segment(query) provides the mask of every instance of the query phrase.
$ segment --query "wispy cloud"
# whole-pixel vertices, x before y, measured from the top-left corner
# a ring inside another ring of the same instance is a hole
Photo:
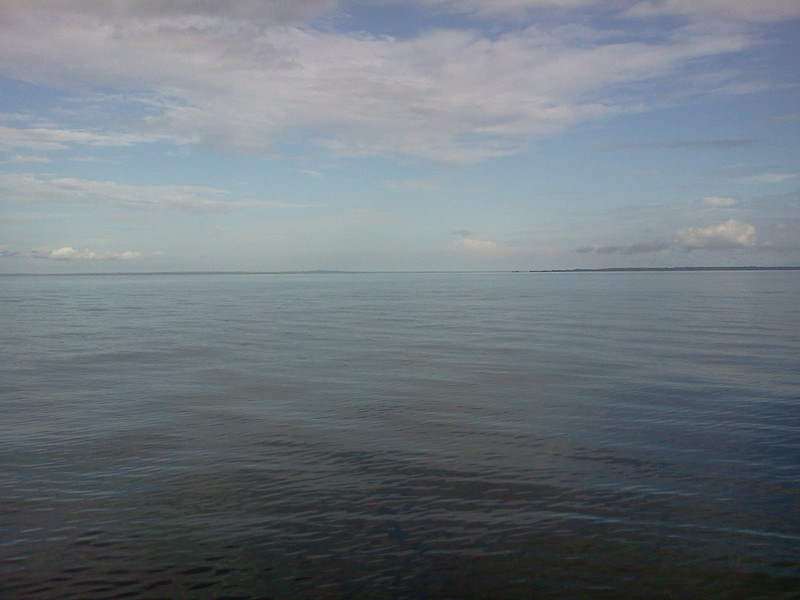
[[[128,134],[110,134],[60,128],[54,126],[46,127],[39,126],[19,127],[10,127],[0,124],[0,149],[20,149],[42,151],[64,150],[72,146],[80,145],[100,147],[105,146],[128,146],[155,140],[153,136],[148,136]]]
[[[757,165],[740,163],[723,166],[712,171],[710,171],[710,175],[723,178],[737,183],[748,184],[766,184],[781,183],[796,178],[800,174],[793,172],[787,172],[784,167],[776,165]]]
[[[12,250],[5,248],[0,249],[0,258],[29,258],[46,260],[67,261],[120,260],[126,261],[138,259],[142,256],[140,252],[128,250],[126,251],[99,251],[87,249],[78,250],[70,246],[61,246],[49,249],[43,249],[41,248],[29,251],[24,251]]]
[[[770,0],[754,3],[750,0],[704,0],[700,2],[693,0],[616,0],[612,2],[605,0],[496,0],[489,2],[482,0],[403,0],[454,12],[475,15],[481,17],[520,17],[531,11],[554,11],[611,10],[628,18],[646,19],[665,16],[682,17],[695,21],[714,20],[730,20],[752,22],[768,22],[791,18],[800,14],[800,9],[794,0]]]
[[[30,174],[0,174],[0,201],[22,203],[73,203],[109,205],[124,207],[157,207],[191,210],[227,210],[261,208],[276,209],[301,209],[313,207],[320,204],[296,203],[272,200],[245,200],[229,199],[225,190],[204,186],[174,185],[141,185],[123,184],[111,181],[96,181],[73,178],[48,178]]]
[[[7,7],[0,28],[0,65],[8,75],[69,90],[84,86],[134,89],[151,103],[147,114],[129,120],[137,134],[113,135],[57,128],[7,128],[11,145],[33,149],[58,149],[70,144],[131,144],[165,136],[178,143],[198,143],[240,152],[271,152],[278,140],[314,141],[344,156],[404,155],[467,163],[518,152],[533,140],[559,132],[577,123],[663,103],[673,87],[665,82],[691,66],[694,74],[684,72],[684,80],[696,76],[701,60],[744,50],[759,41],[755,33],[733,27],[711,31],[683,24],[646,39],[630,39],[582,24],[547,28],[536,24],[492,37],[475,29],[427,29],[403,39],[292,26],[296,22],[334,8],[335,2],[322,0],[298,3],[173,3],[87,3],[76,0],[58,3],[31,1]],[[536,0],[487,3],[465,0],[458,2],[427,2],[451,10],[480,14],[544,8],[610,11],[597,1]],[[685,4],[644,4],[637,9],[639,15],[666,10],[694,15]],[[36,43],[43,39],[59,39],[59,44]],[[116,102],[112,94],[94,102]],[[742,11],[742,18],[750,18],[755,11]]]
[[[385,182],[385,186],[392,191],[409,192],[415,192],[434,191],[440,188],[436,182],[428,180],[390,180]]]
[[[322,173],[318,171],[310,169],[296,169],[296,172],[315,178],[319,178],[323,177]]]
[[[766,184],[781,183],[788,180],[796,178],[798,175],[795,173],[760,173],[762,174],[748,176],[740,178],[739,181],[746,184]]]
[[[733,198],[720,196],[705,196],[700,202],[702,206],[714,208],[728,208],[736,205],[737,201]]]
[[[50,158],[44,156],[24,155],[14,154],[16,155],[9,156],[6,162],[13,163],[39,163],[43,164],[51,162]]]
[[[616,245],[594,246],[586,246],[576,249],[575,252],[584,254],[593,253],[604,255],[616,254],[625,255],[633,255],[665,251],[670,249],[674,245],[670,242],[660,241],[650,241],[637,243],[625,246]]]
[[[750,146],[758,143],[757,139],[708,139],[686,140],[669,140],[646,142],[628,142],[612,144],[602,144],[597,147],[604,149],[670,149],[693,148],[716,148],[720,149]]]
[[[795,17],[800,15],[800,7],[795,0],[770,0],[766,2],[754,2],[750,0],[704,0],[700,2],[693,0],[645,0],[635,2],[627,11],[628,16],[637,17],[683,16],[695,20],[709,20],[760,22],[778,21]]]
[[[518,247],[501,244],[487,239],[482,239],[471,237],[466,237],[452,242],[453,247],[477,257],[484,258],[498,258],[511,256],[520,252]]]
[[[525,17],[527,13],[535,10],[542,11],[554,11],[565,12],[578,9],[589,8],[597,4],[597,0],[494,0],[490,3],[483,0],[409,0],[413,3],[453,13],[470,15],[481,18],[500,18],[504,19]],[[393,0],[397,3],[401,3],[401,0]]]

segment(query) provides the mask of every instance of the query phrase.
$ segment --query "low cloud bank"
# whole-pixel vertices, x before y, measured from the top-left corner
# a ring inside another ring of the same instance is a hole
[[[756,231],[753,225],[730,219],[721,223],[704,227],[692,227],[676,230],[671,241],[653,241],[637,243],[625,246],[616,245],[588,246],[577,248],[575,252],[585,254],[592,253],[608,255],[612,254],[631,255],[672,250],[678,250],[689,251],[701,249],[708,250],[726,250],[755,247],[757,244]],[[709,204],[720,206],[728,205],[728,198],[713,198]]]
[[[0,258],[28,258],[48,260],[68,261],[79,260],[133,260],[141,257],[141,252],[126,250],[128,251],[111,252],[113,251],[100,252],[93,250],[77,250],[70,246],[64,246],[53,249],[39,249],[27,252],[17,251],[5,248],[0,250]]]
[[[730,219],[722,223],[705,227],[690,228],[682,229],[676,232],[674,238],[677,245],[686,250],[699,249],[727,249],[751,247],[756,246],[756,232],[753,226],[734,219]]]

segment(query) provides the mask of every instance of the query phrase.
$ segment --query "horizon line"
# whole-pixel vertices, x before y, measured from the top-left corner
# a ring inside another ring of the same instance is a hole
[[[665,272],[688,271],[752,271],[775,270],[800,270],[800,265],[792,266],[688,266],[666,267],[641,267],[637,266],[592,268],[550,269],[535,269],[531,270],[521,269],[465,270],[342,270],[330,269],[271,271],[237,270],[219,270],[155,271],[103,271],[59,273],[55,272],[41,273],[30,272],[0,273],[0,276],[128,276],[199,275],[286,275],[339,274],[465,274],[518,273],[580,273],[603,272]]]

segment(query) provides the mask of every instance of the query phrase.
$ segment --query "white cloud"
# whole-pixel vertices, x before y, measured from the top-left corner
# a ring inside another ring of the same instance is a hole
[[[737,203],[735,199],[729,197],[715,196],[706,196],[701,200],[701,204],[706,207],[723,208],[733,207]]]
[[[41,249],[26,253],[15,253],[13,256],[62,261],[83,260],[131,260],[139,258],[141,254],[135,251],[126,251],[116,252],[110,251],[104,252],[100,252],[93,250],[77,250],[70,246],[64,246],[53,249]]]
[[[675,232],[674,238],[676,245],[686,250],[697,249],[727,249],[747,247],[752,247],[756,245],[756,232],[754,226],[734,219],[730,219],[722,223],[705,227],[689,228],[679,230]]]
[[[89,2],[77,0],[55,3],[34,0],[8,6],[0,27],[0,69],[9,76],[70,90],[99,86],[133,91],[150,102],[148,114],[133,123],[140,133],[130,137],[43,128],[17,129],[8,132],[20,147],[54,150],[68,144],[126,144],[166,136],[177,142],[199,143],[241,152],[270,152],[277,140],[314,141],[343,155],[407,155],[466,163],[517,152],[529,141],[561,131],[576,123],[664,102],[674,88],[659,89],[658,82],[705,58],[740,51],[758,41],[750,33],[733,28],[683,27],[640,41],[577,25],[548,28],[538,25],[490,36],[474,30],[429,30],[408,39],[339,33],[287,25],[335,6],[329,1],[256,3]],[[509,0],[497,5],[504,10],[541,7],[572,9],[586,5],[600,11],[603,4],[587,1]],[[474,11],[491,4],[465,0],[443,4]]]
[[[9,127],[0,124],[0,147],[5,149],[18,148],[41,151],[63,150],[73,145],[104,146],[128,146],[153,140],[154,138],[140,135],[122,134],[114,135],[58,128],[54,126],[24,127]]]
[[[798,191],[775,195],[767,195],[738,199],[716,195],[690,201],[642,206],[627,206],[604,212],[601,218],[588,221],[575,228],[581,235],[571,237],[574,252],[586,255],[626,256],[640,255],[666,258],[676,253],[694,249],[723,250],[753,249],[765,257],[767,251],[779,248],[792,248],[795,252],[800,242],[800,202]],[[570,236],[570,232],[565,230],[559,234],[564,240]]]
[[[226,198],[227,192],[220,189],[204,186],[176,185],[141,185],[123,184],[111,181],[96,181],[73,178],[47,178],[29,174],[0,174],[0,201],[23,203],[77,203],[134,207],[157,207],[193,210],[228,210],[253,208],[292,209],[309,208],[320,204],[304,204],[270,200],[234,200]]]

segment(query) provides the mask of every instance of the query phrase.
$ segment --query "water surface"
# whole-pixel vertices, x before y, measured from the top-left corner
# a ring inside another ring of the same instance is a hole
[[[18,598],[441,598],[796,597],[800,591],[800,272],[666,272],[660,273],[192,275],[0,277],[0,594]]]

